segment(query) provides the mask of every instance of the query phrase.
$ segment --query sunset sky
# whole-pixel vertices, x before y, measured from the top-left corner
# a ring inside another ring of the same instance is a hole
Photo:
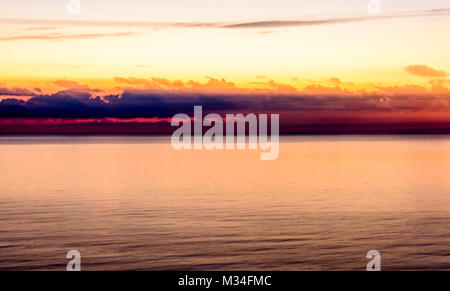
[[[19,119],[62,118],[139,118],[167,117],[176,109],[184,109],[200,101],[195,98],[186,103],[186,93],[199,92],[209,98],[215,93],[224,104],[209,100],[204,105],[215,103],[219,109],[235,108],[250,111],[250,102],[257,102],[256,111],[266,109],[284,111],[293,107],[296,111],[286,115],[286,119],[314,124],[325,117],[311,112],[326,112],[326,119],[345,113],[352,116],[352,110],[358,111],[363,119],[375,115],[374,120],[387,121],[381,114],[400,113],[389,117],[421,123],[424,119],[447,123],[450,118],[450,37],[450,3],[446,0],[381,0],[381,15],[369,15],[366,8],[369,0],[312,0],[308,1],[290,0],[233,0],[223,1],[201,0],[130,0],[126,1],[82,0],[81,15],[69,15],[66,10],[67,0],[18,0],[0,2],[0,101],[0,115],[3,132],[14,132],[15,128],[5,129],[6,124],[20,124]],[[152,113],[120,114],[109,109],[98,114],[92,108],[95,96],[102,105],[112,107],[107,95],[117,96],[116,107],[120,107],[132,95],[151,108]],[[83,104],[66,111],[69,97]],[[155,108],[153,98],[167,105]],[[305,111],[305,120],[299,120],[298,111]],[[34,98],[41,103],[20,103]],[[165,101],[175,94],[178,101]],[[260,100],[268,94],[274,100]],[[159,96],[148,95],[157,89]],[[87,105],[90,114],[82,113]],[[173,102],[184,106],[171,106]]]

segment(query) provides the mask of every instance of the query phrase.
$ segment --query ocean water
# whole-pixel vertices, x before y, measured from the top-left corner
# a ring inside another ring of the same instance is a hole
[[[258,151],[174,151],[168,137],[126,136],[0,136],[0,270],[65,270],[67,262],[66,252],[77,249],[81,254],[81,270],[366,270],[368,250],[379,250],[382,270],[450,270],[450,136],[304,136],[282,137],[279,160],[261,162]]]

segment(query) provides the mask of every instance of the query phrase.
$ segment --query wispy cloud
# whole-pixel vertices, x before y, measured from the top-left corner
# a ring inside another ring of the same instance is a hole
[[[249,22],[233,24],[224,25],[223,28],[230,28],[234,29],[245,28],[252,28],[256,29],[269,28],[297,27],[312,26],[317,26],[341,24],[350,23],[381,20],[416,17],[425,17],[441,15],[450,15],[450,9],[436,9],[434,10],[430,10],[397,14],[387,14],[380,16],[365,16],[345,17],[341,17],[322,19],[291,20],[279,20],[265,21]]]
[[[35,26],[26,28],[25,27],[25,31],[43,31],[54,30],[59,29],[59,27],[45,26]]]
[[[373,18],[359,17],[354,17],[352,18],[342,18],[330,19],[308,20],[289,20],[285,21],[281,20],[265,21],[251,22],[232,24],[221,26],[224,28],[234,29],[245,28],[257,29],[268,28],[273,28],[296,27],[307,26],[328,25],[344,23],[355,22],[359,22],[371,19]]]
[[[79,34],[48,33],[45,34],[27,35],[10,36],[4,37],[0,37],[0,41],[6,41],[27,40],[60,40],[87,39],[91,39],[111,37],[126,37],[139,36],[145,34],[144,32],[134,32],[126,31],[128,32],[106,33]]]
[[[76,26],[99,27],[123,27],[146,28],[153,28],[157,29],[166,28],[206,28],[229,29],[236,29],[247,28],[251,29],[291,27],[296,27],[330,25],[370,21],[376,21],[390,19],[417,17],[429,17],[450,15],[450,8],[417,11],[413,11],[404,13],[386,13],[380,16],[372,16],[364,15],[348,17],[314,18],[286,20],[266,20],[251,22],[230,23],[210,22],[160,22],[138,21],[114,21],[92,20],[68,20],[46,19],[26,19],[0,18],[0,24],[12,24],[44,26]]]

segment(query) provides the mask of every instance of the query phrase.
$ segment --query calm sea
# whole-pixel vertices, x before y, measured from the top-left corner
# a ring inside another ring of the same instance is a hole
[[[82,255],[81,264],[83,270],[365,270],[367,262],[366,255],[369,250],[380,250],[383,270],[450,269],[450,136],[310,136],[283,137],[280,146],[280,158],[275,161],[260,161],[258,151],[174,151],[166,137],[126,136],[1,136],[0,141],[0,270],[66,270],[66,252],[77,249]]]

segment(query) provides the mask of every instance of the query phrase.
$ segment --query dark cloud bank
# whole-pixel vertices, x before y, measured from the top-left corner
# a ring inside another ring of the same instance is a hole
[[[112,95],[101,98],[93,96],[89,92],[82,90],[65,90],[52,95],[41,95],[28,91],[26,95],[32,94],[32,98],[26,101],[13,97],[0,101],[0,133],[170,133],[174,130],[167,120],[179,112],[193,116],[193,106],[202,105],[204,113],[217,113],[224,116],[228,113],[280,113],[280,133],[410,133],[450,133],[450,96],[423,95],[417,96],[398,95],[394,96],[362,95],[346,95],[258,94],[212,94],[170,91],[166,92],[130,89],[125,91],[120,95]],[[160,118],[160,121],[131,121],[135,118]],[[8,94],[1,94],[9,96],[21,95],[20,89],[15,89]]]

